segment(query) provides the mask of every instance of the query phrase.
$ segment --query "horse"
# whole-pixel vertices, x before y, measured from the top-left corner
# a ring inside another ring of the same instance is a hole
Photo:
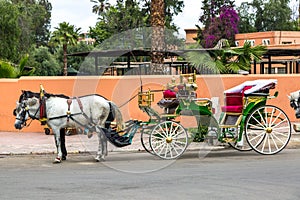
[[[300,118],[300,90],[290,93],[290,95],[288,97],[290,101],[290,105],[295,111],[296,118]]]
[[[96,132],[98,136],[99,144],[96,156],[96,161],[104,161],[106,156],[108,155],[107,148],[107,138],[105,134],[110,125],[111,122],[115,120],[116,124],[117,130],[123,130],[125,127],[121,112],[114,102],[108,100],[102,96],[97,94],[91,94],[83,96],[70,98],[66,97],[68,96],[45,93],[41,99],[41,93],[37,93],[29,91],[22,91],[16,106],[14,113],[16,117],[15,124],[14,123],[15,128],[20,130],[26,126],[26,121],[30,118],[34,120],[39,120],[46,123],[53,131],[57,148],[57,155],[53,163],[61,163],[63,156],[62,148],[63,143],[61,141],[61,130],[68,128],[84,128],[85,131]]]

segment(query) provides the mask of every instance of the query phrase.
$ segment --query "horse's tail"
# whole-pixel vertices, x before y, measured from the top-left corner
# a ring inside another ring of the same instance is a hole
[[[120,110],[116,104],[114,102],[110,101],[111,106],[114,112],[115,116],[116,123],[117,127],[117,131],[120,131],[125,129],[125,122],[124,124],[122,114]]]

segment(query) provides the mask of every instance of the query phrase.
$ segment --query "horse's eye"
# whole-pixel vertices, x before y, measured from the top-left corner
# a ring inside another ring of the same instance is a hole
[[[296,101],[291,101],[290,104],[291,107],[295,109],[297,108],[297,106],[295,102]]]
[[[15,108],[13,111],[13,115],[16,116],[17,114],[17,112]]]

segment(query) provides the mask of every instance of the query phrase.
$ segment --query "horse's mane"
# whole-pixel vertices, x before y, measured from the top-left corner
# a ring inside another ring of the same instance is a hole
[[[40,97],[40,93],[29,91],[23,91],[23,92],[19,99],[19,102],[21,102],[25,94],[25,97],[30,98],[34,97],[38,98]],[[49,98],[52,97],[58,97],[62,98],[69,99],[70,97],[63,94],[56,94],[46,93],[46,92],[44,93],[45,97]]]
[[[29,91],[23,91],[23,94],[20,96],[19,101],[20,102],[21,102],[24,96],[22,95],[24,95],[28,98],[37,97],[35,98],[40,98],[40,93]],[[72,98],[63,94],[54,94],[45,92],[45,94],[44,92],[45,97],[49,98],[52,97],[58,97],[68,99]],[[108,99],[101,95],[97,94],[87,94],[89,95],[84,95],[79,97],[79,98],[84,97],[93,96],[93,95],[102,97],[103,98],[106,100],[108,100]],[[72,97],[75,98],[77,97]]]

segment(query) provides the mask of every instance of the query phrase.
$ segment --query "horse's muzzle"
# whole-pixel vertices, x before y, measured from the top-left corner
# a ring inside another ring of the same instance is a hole
[[[21,130],[23,127],[24,126],[20,123],[15,123],[14,126],[15,124],[15,128]]]

